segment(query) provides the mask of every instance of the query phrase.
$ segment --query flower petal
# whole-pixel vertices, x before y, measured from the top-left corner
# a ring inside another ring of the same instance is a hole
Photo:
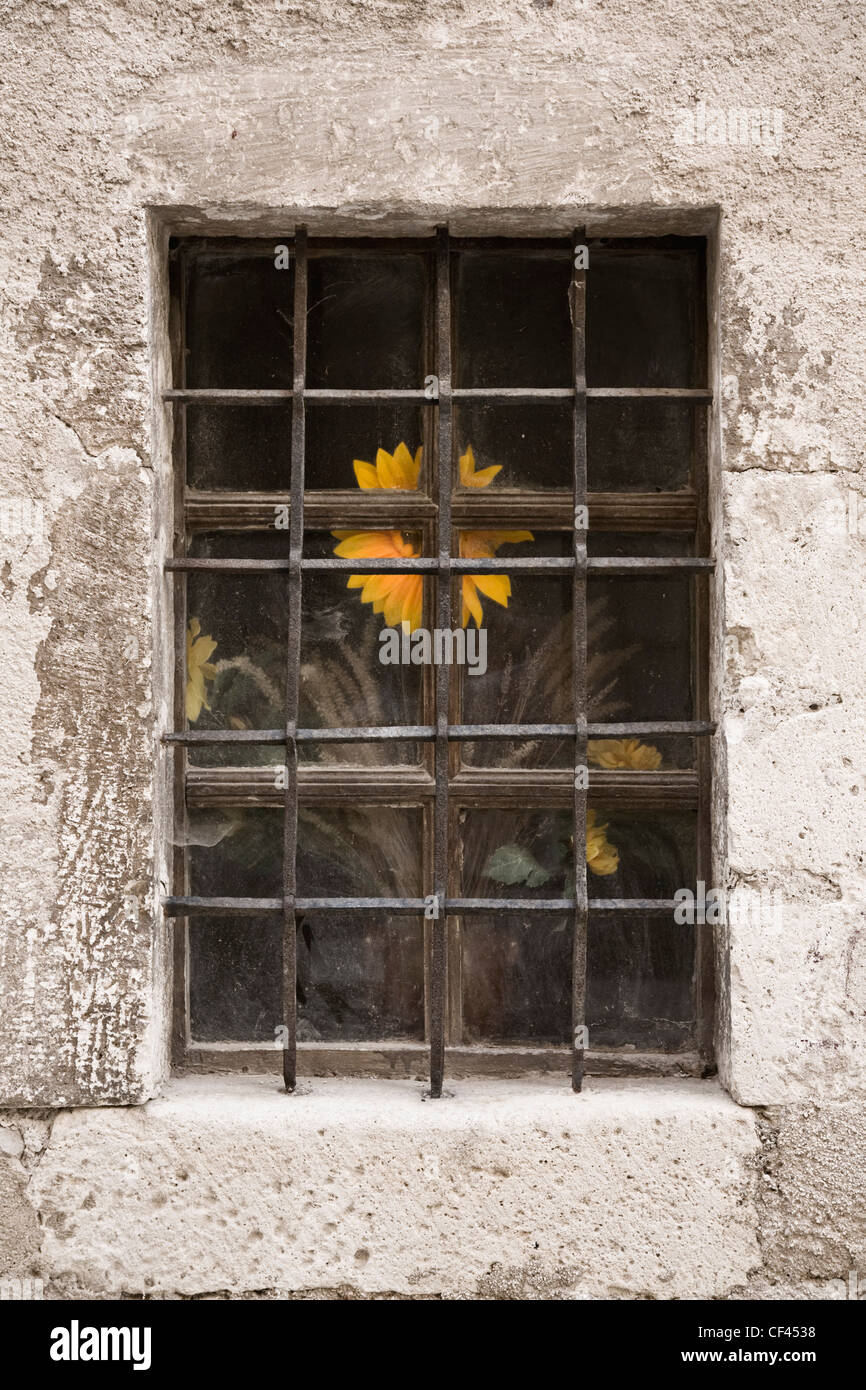
[[[408,622],[412,632],[422,625],[423,599],[423,581],[420,575],[409,576],[411,583],[411,588],[407,599],[404,604],[404,620]]]
[[[506,608],[511,592],[511,586],[509,577],[505,575],[475,575],[471,576],[478,590],[486,597],[496,602]]]
[[[476,488],[486,487],[496,476],[503,466],[500,465],[493,465],[481,470],[479,470],[467,475],[463,480],[465,486]]]
[[[353,459],[353,467],[359,487],[365,490],[376,489],[382,487],[376,468],[368,462]]]
[[[393,457],[393,466],[395,477],[399,480],[393,485],[404,489],[416,489],[418,472],[413,458],[405,443],[401,442],[395,451]]]
[[[464,626],[468,621],[467,611],[475,619],[476,627],[480,628],[483,618],[483,610],[477,592],[473,576],[464,576],[463,580],[462,589],[464,616]]]
[[[395,627],[403,620],[404,612],[404,602],[409,596],[412,576],[388,576],[391,582],[388,593],[383,610],[387,626]]]
[[[335,549],[334,554],[342,558],[391,558],[399,555],[392,538],[394,533],[381,531],[365,531],[361,532],[347,533],[345,537]]]
[[[201,636],[194,641],[188,651],[188,663],[201,667],[203,663],[207,662],[217,647],[216,641],[206,636]]]
[[[379,486],[383,488],[400,488],[400,483],[393,456],[382,448],[377,450],[376,461],[376,469],[379,481]]]

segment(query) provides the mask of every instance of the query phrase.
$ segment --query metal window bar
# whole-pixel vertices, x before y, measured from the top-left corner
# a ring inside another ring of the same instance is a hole
[[[451,682],[451,665],[444,661],[436,669],[434,712],[436,725],[434,762],[435,776],[433,890],[437,910],[432,920],[430,999],[430,1087],[433,1098],[441,1098],[444,1072],[447,977],[447,898],[449,862],[449,713]],[[451,574],[454,567],[451,556],[452,386],[450,253],[447,228],[437,230],[435,269],[435,374],[438,380],[438,408],[435,446],[438,514],[437,624],[442,631],[452,630]]]
[[[293,379],[295,398],[293,405],[291,436],[291,498],[289,548],[289,587],[286,671],[286,784],[284,806],[282,989],[284,1038],[283,1057],[283,1076],[286,1092],[293,1093],[297,1081],[297,921],[296,900],[298,805],[298,769],[297,730],[302,610],[302,558],[304,529],[305,402],[307,323],[307,247],[306,228],[298,227],[294,238],[294,288]]]
[[[297,398],[342,401],[386,401],[390,400],[428,402],[433,398],[423,389],[350,389],[328,388],[285,389],[215,388],[175,388],[162,391],[162,399],[188,402],[209,401],[261,404]],[[574,388],[535,388],[501,387],[455,388],[450,391],[451,400],[513,399],[525,402],[572,399],[576,393]],[[588,387],[579,393],[590,398],[654,398],[709,403],[712,399],[712,391],[702,388],[618,387]]]
[[[406,740],[434,742],[434,893],[439,915],[432,921],[429,1038],[431,1095],[441,1097],[444,1075],[447,980],[446,929],[448,914],[501,911],[573,913],[572,1040],[572,1087],[580,1091],[585,1061],[579,1040],[585,1014],[587,925],[590,912],[670,916],[676,904],[662,899],[589,899],[585,852],[587,790],[580,785],[588,738],[690,736],[703,740],[717,731],[711,720],[589,723],[586,718],[586,583],[588,574],[708,574],[716,567],[709,557],[586,557],[586,533],[578,524],[580,507],[587,506],[586,401],[591,397],[680,399],[697,404],[713,401],[711,390],[679,388],[591,388],[585,381],[585,272],[576,265],[575,248],[584,244],[582,228],[572,240],[573,386],[564,389],[454,388],[451,381],[451,320],[450,247],[447,228],[437,230],[435,258],[435,367],[438,380],[436,462],[438,555],[405,560],[364,560],[365,571],[384,573],[432,573],[436,580],[438,626],[451,628],[451,579],[462,573],[572,574],[574,723],[541,725],[467,725],[449,724],[450,666],[443,662],[435,676],[434,725],[322,729],[297,727],[302,585],[304,571],[354,571],[358,561],[303,557],[304,522],[305,400],[432,400],[426,391],[306,389],[307,238],[305,228],[297,228],[295,242],[293,389],[287,390],[205,389],[174,388],[161,393],[166,402],[229,401],[253,404],[292,399],[289,557],[275,560],[191,558],[181,553],[165,560],[165,569],[180,575],[199,570],[229,573],[286,572],[289,577],[289,623],[285,728],[281,730],[179,730],[166,733],[162,741],[174,745],[285,744],[288,773],[284,804],[283,896],[279,899],[209,898],[175,895],[162,899],[166,916],[279,914],[283,921],[284,1082],[288,1093],[296,1087],[296,914],[347,910],[419,915],[428,905],[424,898],[299,898],[296,893],[299,741],[380,742]],[[448,896],[449,745],[452,740],[522,738],[574,738],[574,897],[554,899],[452,898]],[[451,555],[452,401],[470,399],[573,400],[573,543],[571,556],[462,560]],[[686,498],[684,520],[689,522],[694,503]]]
[[[575,725],[574,736],[573,842],[574,904],[572,962],[572,1044],[571,1071],[572,1087],[575,1092],[581,1091],[584,1071],[583,1027],[585,1023],[588,910],[588,892],[586,858],[587,792],[582,773],[587,757],[587,700],[586,683],[587,649],[587,555],[584,513],[587,496],[587,440],[586,417],[585,327],[586,293],[585,270],[579,267],[578,247],[583,247],[583,229],[577,229],[573,241],[571,300],[573,371],[573,497],[574,515],[572,557],[572,696]]]
[[[601,912],[670,916],[677,905],[673,899],[627,899],[574,897],[544,899],[446,898],[440,904],[440,922],[451,913],[503,911],[527,911],[532,913]],[[284,914],[284,898],[263,898],[170,896],[163,899],[164,912],[170,916],[203,915],[253,915]],[[292,901],[298,913],[326,913],[338,910],[372,911],[414,915],[424,911],[426,904],[425,898],[393,898],[347,897],[313,898],[296,897]]]
[[[343,728],[299,728],[296,732],[297,742],[358,742],[427,741],[435,739],[438,730],[432,725],[396,726],[354,726]],[[698,737],[714,735],[717,728],[716,721],[686,721],[614,723],[586,723],[586,738],[662,737],[676,735]],[[570,723],[557,724],[526,724],[448,725],[448,737],[453,740],[473,740],[489,738],[525,739],[576,737],[577,725]],[[286,737],[284,730],[227,730],[173,731],[163,735],[163,742],[183,744],[282,744]]]

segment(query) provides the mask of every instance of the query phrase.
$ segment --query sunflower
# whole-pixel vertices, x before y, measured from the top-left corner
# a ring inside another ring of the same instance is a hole
[[[206,680],[214,680],[217,668],[208,661],[218,644],[208,636],[201,635],[200,621],[193,617],[189,622],[186,637],[186,655],[187,681],[185,699],[187,720],[191,723],[197,720],[203,708],[210,710],[206,695]]]
[[[377,575],[352,574],[347,581],[347,588],[361,590],[361,601],[372,603],[374,613],[383,613],[387,625],[408,624],[410,632],[422,625],[423,583],[421,574]],[[380,448],[377,452],[375,464],[361,460],[352,460],[358,486],[365,490],[382,489],[417,490],[423,452],[420,447],[413,456],[402,441],[392,455]],[[339,541],[334,553],[342,558],[418,558],[421,548],[399,531],[336,531],[331,534]],[[462,580],[462,625],[466,627],[471,616],[479,628],[483,617],[480,594],[506,607],[511,593],[511,583],[507,575],[465,575]],[[465,558],[494,558],[499,545],[534,540],[533,532],[514,531],[472,531],[459,533],[459,554]],[[459,460],[460,485],[476,488],[486,487],[502,469],[500,464],[477,470],[473,451],[470,445]]]
[[[590,808],[587,812],[586,827],[586,859],[589,870],[597,875],[606,876],[616,873],[619,863],[619,853],[616,847],[610,844],[605,837],[608,824],[597,824],[597,812]]]
[[[423,580],[421,574],[351,574],[346,585],[351,589],[361,588],[361,602],[372,603],[374,613],[383,613],[387,627],[407,623],[411,632],[422,624]],[[420,548],[405,540],[400,530],[366,532],[336,531],[331,534],[341,542],[335,548],[335,554],[342,558],[414,558],[420,555]]]
[[[511,581],[507,575],[484,574],[480,575],[464,575],[462,583],[462,626],[467,626],[470,616],[475,619],[476,627],[480,628],[483,614],[479,593],[507,608],[511,591]],[[459,547],[461,557],[476,559],[494,557],[499,546],[506,543],[517,543],[535,539],[531,531],[510,530],[506,531],[482,531],[460,532]]]
[[[353,466],[359,487],[365,490],[384,489],[417,490],[422,454],[420,446],[413,457],[405,444],[401,442],[392,455],[380,448],[377,452],[375,465],[359,460],[353,460]]]
[[[654,747],[640,743],[638,739],[590,740],[587,745],[587,753],[588,761],[604,769],[653,771],[658,769],[662,760],[661,753]]]

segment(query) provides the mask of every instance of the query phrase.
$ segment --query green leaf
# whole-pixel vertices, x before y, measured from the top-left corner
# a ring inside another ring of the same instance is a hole
[[[483,871],[485,877],[506,885],[523,884],[532,888],[540,886],[548,881],[550,875],[529,851],[518,845],[500,845],[490,857]]]

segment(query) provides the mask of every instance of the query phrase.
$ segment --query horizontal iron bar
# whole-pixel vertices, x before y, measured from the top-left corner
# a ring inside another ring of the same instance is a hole
[[[340,401],[356,401],[396,400],[425,402],[429,404],[437,404],[435,396],[430,396],[423,387],[412,389],[351,389],[329,388],[306,388],[303,394],[305,400]]]
[[[436,731],[435,726],[378,726],[319,729],[311,728],[297,729],[296,739],[300,742],[365,742],[427,740],[435,738]]]
[[[479,387],[481,388],[453,388],[451,394],[455,401],[508,399],[521,400],[530,402],[563,399],[574,399],[574,388]]]
[[[238,898],[166,896],[162,899],[163,910],[166,916],[190,916],[206,914],[216,916],[236,915],[240,916],[282,914],[284,906],[282,898]]]
[[[713,400],[713,391],[706,388],[678,388],[632,387],[616,386],[618,387],[588,387],[585,394],[590,398],[617,398],[678,399],[699,402],[709,402]]]
[[[205,571],[228,573],[287,572],[292,568],[290,559],[256,559],[234,558],[230,559],[216,558],[172,557],[165,560],[165,569],[170,572]]]
[[[538,576],[571,572],[575,564],[574,557],[538,556],[485,559],[456,558],[445,564],[432,557],[390,559],[325,557],[302,559],[300,565],[303,571],[344,572],[371,574],[432,573],[449,568],[454,574],[521,573]],[[708,572],[714,570],[716,561],[707,557],[592,557],[586,560],[587,572],[618,575]],[[289,559],[202,558],[172,557],[165,560],[165,570],[174,572],[205,571],[228,573],[288,572],[294,567]]]
[[[292,399],[296,393],[292,389],[204,388],[173,388],[162,391],[162,398],[167,401],[244,403],[253,404]],[[423,387],[415,389],[378,388],[370,389],[306,388],[301,394],[305,400],[343,401],[407,400],[437,405],[438,397],[430,397]],[[575,398],[574,388],[482,387],[478,388],[454,388],[450,394],[455,401],[492,400],[500,399],[533,402]],[[713,398],[713,391],[703,388],[589,387],[583,393],[589,398],[619,398],[676,399],[709,403]]]
[[[162,399],[195,402],[222,402],[242,404],[268,404],[276,401],[293,399],[294,393],[292,389],[242,389],[220,388],[175,388],[162,391]]]
[[[277,745],[286,743],[286,729],[261,729],[221,730],[194,730],[165,732],[162,736],[162,742],[187,746],[237,744]]]
[[[673,573],[712,572],[715,568],[715,561],[708,557],[591,557],[586,560],[588,572],[612,574]]]
[[[299,728],[296,732],[297,742],[373,743],[395,741],[430,741],[436,737],[436,726],[363,726],[324,728]],[[622,738],[648,736],[707,736],[716,733],[717,723],[710,721],[667,721],[669,722],[588,723],[585,732],[589,738]],[[447,734],[451,740],[476,740],[489,738],[530,739],[574,737],[579,728],[574,724],[528,724],[448,725]],[[241,730],[173,731],[162,734],[162,742],[184,745],[266,744],[271,745],[286,744],[287,736],[284,729]]]
[[[162,899],[163,912],[168,916],[248,916],[282,914],[284,906],[283,898],[219,898],[167,896]],[[336,911],[385,911],[396,914],[423,913],[427,905],[426,898],[376,898],[354,897],[312,898],[297,897],[293,902],[296,913],[322,913]],[[488,912],[567,912],[575,910],[574,898],[538,899],[446,898],[445,913]],[[589,912],[667,915],[675,910],[676,904],[673,899],[589,899]]]
[[[363,390],[355,389],[307,388],[302,392],[295,392],[292,388],[281,389],[179,388],[163,391],[163,399],[191,402],[217,402],[245,404],[263,404],[293,399],[297,394],[305,400],[350,401],[402,400],[435,403],[435,398],[429,396],[423,387],[415,389],[381,389]]]
[[[587,724],[587,735],[591,738],[622,738],[652,736],[658,737],[684,735],[697,737],[715,735],[718,726],[715,721],[647,721],[610,723],[606,722],[592,722]]]

